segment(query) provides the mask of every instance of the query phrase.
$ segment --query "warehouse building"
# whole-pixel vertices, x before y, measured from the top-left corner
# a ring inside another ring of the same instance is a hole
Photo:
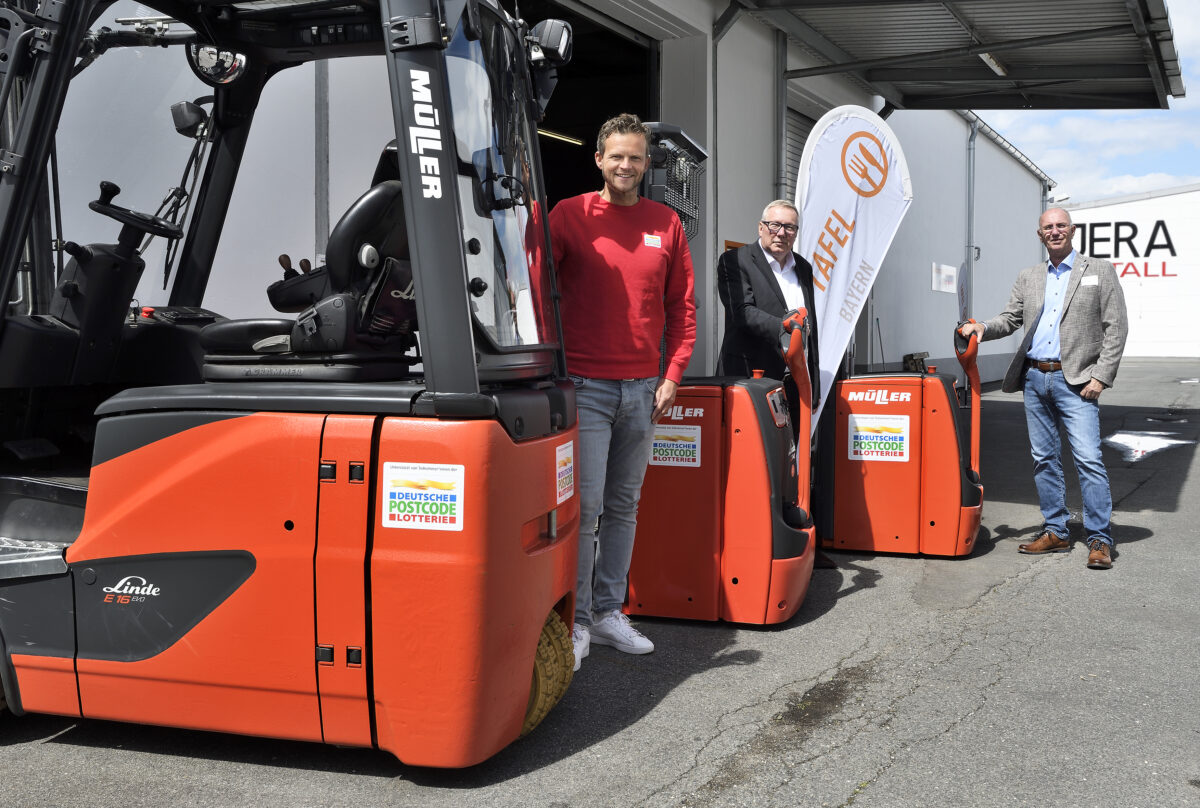
[[[1003,305],[1017,270],[1041,258],[1033,228],[1054,183],[986,120],[988,108],[1164,108],[1184,91],[1164,0],[1065,0],[1050,6],[1037,0],[935,2],[919,0],[504,0],[505,7],[531,22],[553,16],[571,21],[575,34],[574,60],[563,69],[543,125],[545,178],[551,201],[600,186],[592,157],[596,130],[604,119],[623,110],[679,126],[707,152],[692,250],[697,276],[699,332],[690,374],[713,373],[724,321],[713,266],[726,246],[751,240],[764,202],[793,196],[804,138],[821,115],[851,103],[880,113],[896,133],[910,168],[914,199],[890,250],[856,333],[853,363],[858,370],[898,369],[905,354],[927,352],[931,362],[952,370],[951,328],[963,314],[992,314]],[[237,277],[213,278],[206,304],[231,318],[269,314],[265,299],[248,299],[243,290],[260,279],[263,288],[279,277],[278,254],[320,261],[330,226],[369,182],[384,144],[395,137],[390,111],[360,101],[379,90],[384,73],[368,63],[379,55],[286,69],[271,80],[257,114],[292,121],[294,135],[285,142],[252,134],[217,260],[239,266]],[[64,198],[79,197],[82,204],[66,206],[69,229],[82,241],[103,224],[85,210],[96,183],[88,168],[113,158],[96,154],[90,133],[98,120],[120,127],[138,117],[89,99],[88,83],[133,82],[131,67],[153,67],[144,91],[128,94],[125,103],[159,103],[162,126],[170,126],[169,104],[208,93],[168,52],[111,53],[74,81],[60,131]],[[184,164],[189,143],[181,138],[170,154],[142,153],[137,166],[117,166],[129,200],[162,198],[162,178]],[[1017,337],[986,344],[979,360],[984,380],[999,379]],[[148,270],[137,295],[144,305],[165,297],[163,278]],[[120,0],[97,23],[140,13],[135,2]]]

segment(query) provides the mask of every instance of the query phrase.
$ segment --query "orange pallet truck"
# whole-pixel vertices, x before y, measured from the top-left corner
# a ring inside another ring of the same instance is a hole
[[[809,438],[811,430],[811,389],[805,357],[807,312],[800,308],[784,318],[784,354],[799,393],[799,447],[795,442],[782,383],[765,378],[688,380],[679,388],[674,408],[657,424],[649,469],[644,482],[625,611],[630,614],[756,624],[777,624],[792,618],[803,602],[812,573],[816,540],[809,509]]]
[[[823,546],[832,549],[965,557],[972,552],[980,524],[983,495],[979,474],[980,384],[976,364],[978,339],[962,337],[955,328],[955,352],[971,387],[969,445],[965,445],[958,419],[959,406],[954,375],[929,373],[876,374],[839,380],[835,392],[836,423],[833,538],[823,537]]]

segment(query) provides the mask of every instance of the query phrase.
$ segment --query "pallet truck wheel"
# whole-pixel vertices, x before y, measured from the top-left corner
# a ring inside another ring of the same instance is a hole
[[[566,692],[573,675],[574,652],[569,631],[557,612],[551,611],[543,625],[536,652],[527,709],[521,733],[522,738],[532,731],[545,717]]]

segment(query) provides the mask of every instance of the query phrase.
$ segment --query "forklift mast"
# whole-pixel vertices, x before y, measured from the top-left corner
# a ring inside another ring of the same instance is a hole
[[[372,379],[420,380],[426,411],[490,410],[480,387],[565,376],[535,126],[554,84],[554,70],[570,56],[569,28],[544,23],[531,31],[492,0],[361,0],[353,3],[156,0],[157,26],[123,20],[133,31],[93,26],[110,2],[8,0],[0,5],[2,63],[4,124],[0,131],[0,289],[8,303],[0,320],[0,390],[104,385],[131,374],[121,372],[133,286],[143,270],[138,258],[151,236],[166,239],[177,254],[169,304],[186,309],[201,307],[211,275],[222,273],[216,254],[263,86],[284,68],[345,56],[380,54],[386,57],[395,142],[389,151],[396,163],[372,182],[396,181],[396,204],[384,215],[401,269],[363,266],[363,259],[385,265],[389,256],[340,255],[326,273],[336,286],[321,289],[360,309],[356,324],[332,323],[333,303],[308,313],[293,307],[305,329],[270,347],[280,356],[278,378],[330,378],[314,369],[319,354],[343,354],[343,380],[363,380],[350,371],[356,351],[371,353]],[[71,80],[111,48],[172,46],[213,93],[211,120],[200,120],[207,156],[180,220],[128,210],[116,198],[122,177],[111,176],[90,207],[124,226],[106,263],[63,230],[56,162],[51,159],[58,122]],[[229,355],[234,327],[228,326],[194,356]],[[161,383],[165,358],[157,374],[143,362],[131,387]],[[381,346],[401,354],[387,371],[378,369]],[[196,377],[225,381],[231,374],[210,366]]]

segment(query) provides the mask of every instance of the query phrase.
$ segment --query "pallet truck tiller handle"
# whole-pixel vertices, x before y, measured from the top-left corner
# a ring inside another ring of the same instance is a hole
[[[971,468],[977,479],[980,471],[979,452],[980,434],[981,400],[980,381],[977,365],[979,338],[973,333],[969,338],[960,333],[960,329],[968,323],[975,324],[977,320],[970,319],[957,323],[954,329],[954,347],[957,358],[966,375],[971,395],[970,403],[971,411]]]
[[[811,513],[809,499],[811,476],[810,459],[811,451],[812,389],[808,366],[807,349],[811,326],[806,309],[802,307],[785,313],[782,323],[780,342],[785,362],[798,393],[797,458],[797,506],[807,513]]]

